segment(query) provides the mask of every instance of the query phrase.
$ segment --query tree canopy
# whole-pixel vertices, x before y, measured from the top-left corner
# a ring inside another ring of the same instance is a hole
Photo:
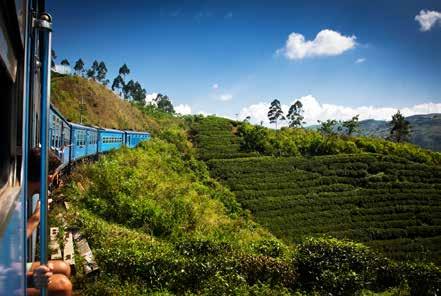
[[[352,117],[352,119],[345,121],[343,121],[342,125],[346,130],[347,135],[350,136],[354,133],[358,131],[360,125],[359,120],[359,115],[355,115],[357,116]]]
[[[303,109],[303,105],[298,99],[296,102],[292,104],[288,112],[287,118],[289,121],[289,126],[292,127],[302,127],[304,116],[302,115],[304,111]]]
[[[157,106],[157,108],[165,112],[174,114],[175,112],[174,108],[171,101],[167,95],[158,94],[155,100],[155,102]]]
[[[81,58],[79,59],[75,62],[74,70],[75,70],[77,75],[81,75],[83,73],[84,69],[84,65],[85,65],[82,59]]]
[[[409,140],[410,132],[410,124],[401,113],[398,109],[397,113],[392,116],[392,120],[389,124],[391,125],[390,135],[390,139],[396,142],[400,142],[407,141]]]
[[[285,117],[281,108],[281,104],[279,100],[276,99],[272,101],[268,112],[268,117],[270,121],[270,123],[275,123],[277,130],[277,124],[278,120],[285,120]]]

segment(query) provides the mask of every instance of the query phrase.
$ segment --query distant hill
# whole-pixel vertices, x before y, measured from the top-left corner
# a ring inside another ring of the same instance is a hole
[[[411,123],[411,142],[422,147],[436,151],[441,151],[441,114],[427,114],[423,115],[418,115],[410,116],[405,119]],[[387,137],[389,134],[390,127],[387,121],[371,120],[365,120],[360,122],[360,134],[370,136],[375,136],[383,138]]]
[[[405,118],[410,122],[411,128],[411,137],[410,142],[417,145],[421,146],[421,147],[435,151],[441,151],[441,114],[437,113],[432,114],[414,115]],[[384,138],[389,136],[390,127],[388,121],[370,119],[366,120],[360,121],[360,132],[356,135],[361,135]],[[319,125],[313,125],[306,127],[308,129],[315,130],[319,129]]]

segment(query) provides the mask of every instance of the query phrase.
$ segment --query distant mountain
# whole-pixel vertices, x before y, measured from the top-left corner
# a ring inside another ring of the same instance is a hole
[[[441,114],[431,114],[417,115],[406,117],[406,120],[411,124],[411,142],[424,148],[430,149],[434,151],[441,151]],[[383,138],[389,136],[390,127],[388,121],[370,120],[365,120],[360,122],[360,135],[375,136]]]

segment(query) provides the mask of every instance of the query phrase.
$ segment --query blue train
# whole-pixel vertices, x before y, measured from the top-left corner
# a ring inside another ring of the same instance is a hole
[[[46,11],[44,0],[0,0],[0,158],[0,295],[26,295],[27,281],[27,263],[38,260],[46,265],[48,258],[48,247],[47,243],[48,233],[47,217],[48,205],[48,154],[51,149],[60,157],[64,166],[81,159],[124,146],[134,147],[141,142],[150,138],[150,134],[146,132],[125,131],[89,126],[68,122],[50,103],[50,68],[52,22],[51,17]],[[26,231],[28,218],[34,211],[38,198],[40,202],[40,220],[38,234],[28,238]],[[32,149],[39,149],[41,156],[39,169],[30,169],[29,156]],[[38,171],[39,194],[31,195],[29,175]],[[47,291],[43,287],[40,295],[45,295]],[[34,251],[39,249],[39,255]]]
[[[68,122],[56,108],[51,105],[50,110],[49,133],[50,147],[59,157],[65,165],[82,158],[96,155],[100,153],[104,153],[114,149],[119,149],[124,145],[130,148],[134,148],[142,141],[149,140],[151,136],[149,132],[144,132],[125,130],[124,131],[83,125],[75,123]]]

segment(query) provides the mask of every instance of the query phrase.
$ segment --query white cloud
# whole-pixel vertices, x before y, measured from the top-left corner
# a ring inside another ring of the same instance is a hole
[[[228,101],[232,99],[233,97],[233,95],[228,93],[224,94],[223,94],[219,96],[219,100],[224,101]]]
[[[212,85],[213,90],[214,89],[218,89],[219,88],[219,84],[216,83]]]
[[[174,108],[176,112],[177,113],[183,115],[187,115],[192,113],[192,111],[191,107],[187,104],[181,104],[179,105],[178,105]]]
[[[365,62],[366,60],[366,58],[358,58],[355,62],[356,64],[360,64]]]
[[[145,99],[146,103],[146,105],[151,104],[155,105],[156,104],[154,100],[157,98],[158,94],[159,93],[154,93],[150,94],[147,94]]]
[[[329,56],[334,56],[339,55],[355,47],[356,45],[356,36],[345,36],[333,30],[326,29],[319,32],[316,36],[314,40],[305,40],[305,38],[302,34],[293,32],[289,35],[284,48],[277,50],[276,54],[283,54],[287,59],[294,60],[298,60],[310,57]]]
[[[421,10],[419,14],[415,16],[415,20],[420,23],[420,30],[424,32],[427,31],[431,30],[437,23],[441,25],[441,12],[436,11],[422,10]]]
[[[306,125],[317,124],[317,120],[321,120],[321,121],[329,119],[346,120],[358,114],[360,115],[360,120],[370,119],[383,120],[388,120],[400,109],[403,115],[408,116],[419,114],[436,113],[441,113],[441,103],[424,103],[406,107],[386,107],[366,106],[352,107],[330,104],[321,104],[316,98],[311,95],[307,95],[299,98],[303,105],[305,121],[306,121]],[[270,103],[268,102],[259,102],[259,103],[244,107],[239,114],[239,118],[244,118],[247,116],[251,116],[252,123],[260,123],[262,120],[268,127],[269,125],[267,114]],[[285,115],[289,109],[289,105],[281,105]]]

